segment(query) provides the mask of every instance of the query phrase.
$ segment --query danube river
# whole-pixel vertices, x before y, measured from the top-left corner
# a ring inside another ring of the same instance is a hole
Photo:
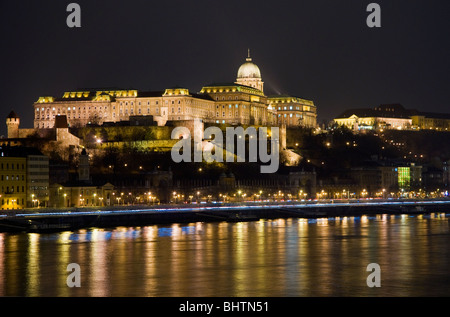
[[[121,227],[110,229],[90,229],[68,232],[39,234],[35,233],[0,233],[0,296],[87,296],[170,297],[174,296],[231,297],[380,296],[450,296],[450,212],[424,215],[388,215],[310,219],[283,219],[230,223],[226,222],[159,225],[140,227]],[[370,263],[378,263],[381,287],[368,287],[367,277],[372,273],[366,269]],[[66,267],[72,263],[78,264],[80,287],[69,287],[66,280],[71,273]]]

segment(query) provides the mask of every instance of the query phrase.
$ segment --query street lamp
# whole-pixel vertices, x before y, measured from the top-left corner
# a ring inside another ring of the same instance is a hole
[[[148,201],[150,205],[151,201],[151,196],[152,198],[151,193],[152,192],[148,192]]]
[[[361,194],[364,199],[367,194],[366,188],[365,190],[364,188]]]

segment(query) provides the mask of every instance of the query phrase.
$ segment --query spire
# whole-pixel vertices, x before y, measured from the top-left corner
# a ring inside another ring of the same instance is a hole
[[[246,59],[247,62],[251,62],[252,60],[250,56],[250,49],[248,49],[248,57]]]

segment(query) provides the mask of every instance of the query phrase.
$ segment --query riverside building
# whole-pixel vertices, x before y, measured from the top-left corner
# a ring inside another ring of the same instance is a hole
[[[1,210],[14,209],[21,209],[29,207],[44,207],[48,206],[49,194],[49,158],[36,149],[27,147],[18,147],[0,146],[0,160]]]
[[[384,104],[371,108],[359,108],[347,110],[334,119],[334,123],[348,128],[354,131],[383,129],[410,130],[427,130],[450,131],[450,114],[427,112],[423,112],[412,109],[406,109],[400,104]]]

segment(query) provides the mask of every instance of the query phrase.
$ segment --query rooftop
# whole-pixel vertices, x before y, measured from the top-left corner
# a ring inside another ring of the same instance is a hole
[[[0,146],[0,156],[3,157],[26,157],[30,155],[44,155],[37,148],[21,146],[10,146],[6,145],[8,146]]]
[[[13,111],[11,111],[7,117],[8,119],[15,118],[19,118],[19,116]]]
[[[405,109],[401,104],[385,104],[372,108],[361,108],[351,109],[347,110],[340,114],[337,118],[348,118],[355,114],[358,117],[373,117],[396,118],[403,118],[408,119],[413,111]]]
[[[355,114],[358,117],[373,117],[396,118],[403,118],[407,119],[413,116],[423,116],[427,118],[446,119],[450,119],[450,113],[444,113],[422,112],[417,110],[411,109],[406,109],[400,104],[383,104],[373,108],[362,108],[350,109],[345,111],[335,118],[348,118]]]
[[[200,92],[201,94],[208,93],[213,93],[234,92],[244,92],[261,96],[264,96],[264,93],[260,90],[253,87],[235,83],[231,83],[227,82],[229,83],[213,83],[203,86]]]

